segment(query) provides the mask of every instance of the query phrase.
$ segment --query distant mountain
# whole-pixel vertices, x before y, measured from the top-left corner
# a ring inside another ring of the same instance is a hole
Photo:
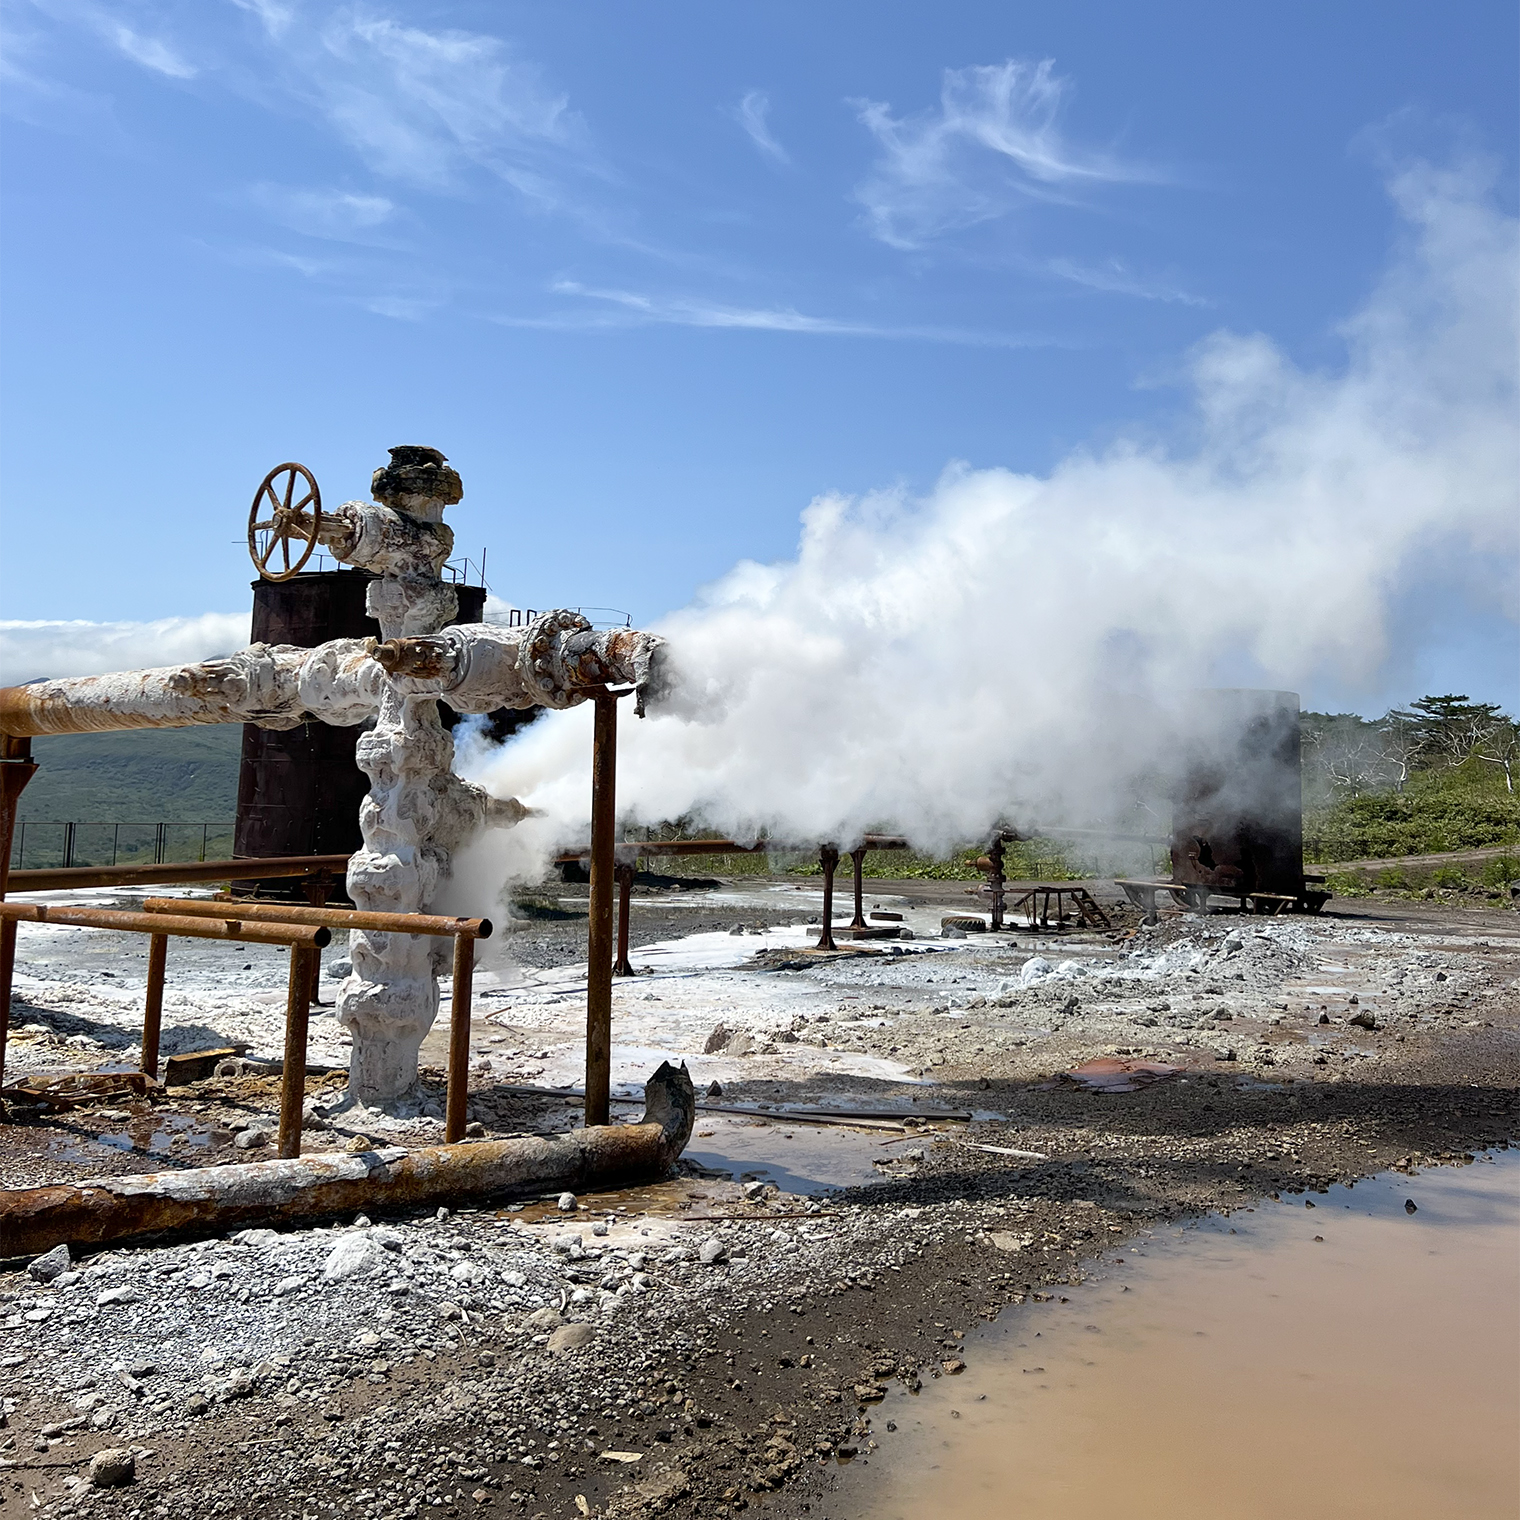
[[[155,823],[160,821],[230,823],[235,816],[242,731],[240,723],[189,728],[52,736],[34,739],[31,748],[40,768],[20,796],[18,817],[27,821]]]

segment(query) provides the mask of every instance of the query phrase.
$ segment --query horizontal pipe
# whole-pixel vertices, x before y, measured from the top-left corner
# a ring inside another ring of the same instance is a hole
[[[0,919],[161,935],[316,948],[324,947],[331,942],[331,930],[323,926],[306,926],[286,922],[266,923],[220,922],[198,918],[118,910],[0,901]]]
[[[386,1147],[367,1152],[314,1154],[295,1159],[101,1178],[78,1183],[0,1191],[0,1259],[37,1255],[63,1242],[78,1248],[139,1237],[187,1231],[223,1233],[231,1228],[418,1207],[451,1206],[487,1196],[538,1196],[659,1179],[669,1171],[689,1139],[695,1112],[694,1090],[687,1070],[664,1063],[646,1084],[644,1117],[638,1124],[577,1130],[557,1137],[532,1137],[410,1148]]]
[[[762,841],[748,846],[729,839],[619,841],[615,850],[621,860],[636,856],[683,856],[766,853],[798,853],[813,850],[817,846],[791,844],[775,841]],[[869,850],[911,849],[909,841],[903,836],[864,835],[861,842]],[[571,864],[589,859],[591,848],[587,847],[555,856],[555,865]]]
[[[177,914],[199,918],[286,923],[446,937],[490,938],[494,928],[490,920],[418,914],[401,914],[325,908],[149,897],[143,901],[142,911],[153,914]]]
[[[259,858],[247,857],[217,861],[101,868],[87,867],[11,871],[8,881],[8,892],[62,891],[88,888],[267,879],[329,873],[337,876],[346,872],[351,856],[346,854]]]

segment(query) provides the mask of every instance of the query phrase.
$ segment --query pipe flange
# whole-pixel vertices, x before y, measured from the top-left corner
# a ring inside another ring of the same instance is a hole
[[[592,625],[583,615],[566,610],[557,610],[544,613],[532,623],[519,660],[525,683],[539,695],[542,705],[557,707],[565,705],[565,695],[560,682],[556,678],[560,641],[567,634],[591,631]]]

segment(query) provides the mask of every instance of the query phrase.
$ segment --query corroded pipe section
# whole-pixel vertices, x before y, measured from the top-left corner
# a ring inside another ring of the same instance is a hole
[[[25,686],[0,688],[0,734],[20,736],[249,722],[272,728],[291,728],[311,717],[346,727],[362,722],[375,710],[385,675],[372,658],[374,640],[334,640],[316,649],[254,644],[228,657],[190,665],[34,682]]]
[[[221,1231],[246,1225],[284,1223],[367,1211],[450,1205],[487,1196],[537,1196],[561,1190],[579,1191],[658,1179],[668,1172],[689,1139],[695,1112],[695,1095],[687,1069],[663,1063],[646,1084],[646,1111],[640,1124],[579,1130],[554,1138],[533,1137],[406,1149],[394,1146],[356,1154],[326,1153],[285,1160],[100,1179],[85,1183],[0,1191],[0,1259],[36,1255],[63,1243],[84,1246],[179,1231]]]
[[[655,635],[627,628],[596,631],[584,617],[570,611],[545,613],[523,628],[481,624],[448,627],[431,636],[391,639],[378,645],[374,658],[402,690],[416,689],[441,694],[457,712],[479,712],[541,705],[560,708],[575,705],[606,686],[632,686],[643,689],[651,683],[665,641]]]

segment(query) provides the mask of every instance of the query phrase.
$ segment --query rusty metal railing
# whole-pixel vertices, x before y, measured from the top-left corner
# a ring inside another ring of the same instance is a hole
[[[466,1120],[475,941],[491,936],[494,927],[489,919],[391,913],[271,904],[228,903],[172,898],[147,898],[143,905],[145,917],[184,916],[202,923],[208,920],[235,921],[245,924],[313,927],[327,933],[336,928],[454,938],[453,971],[444,1140],[450,1144],[463,1138]],[[282,1091],[280,1156],[300,1155],[301,1100],[288,1105],[285,1095],[292,1088],[303,1094],[311,982],[316,978],[308,976],[308,997],[288,1006]],[[292,1065],[299,1065],[299,1081],[292,1082]],[[287,1117],[294,1126],[287,1136]]]
[[[467,1111],[474,944],[494,932],[489,920],[279,905],[221,903],[175,898],[148,898],[141,912],[0,901],[0,943],[7,953],[0,957],[0,1081],[3,1085],[17,924],[31,922],[149,934],[150,944],[140,1066],[145,1075],[156,1079],[169,938],[181,937],[276,945],[290,948],[278,1145],[278,1155],[285,1160],[300,1156],[310,1010],[322,948],[329,944],[334,927],[454,938],[453,976],[445,1126],[446,1143],[463,1139]]]

